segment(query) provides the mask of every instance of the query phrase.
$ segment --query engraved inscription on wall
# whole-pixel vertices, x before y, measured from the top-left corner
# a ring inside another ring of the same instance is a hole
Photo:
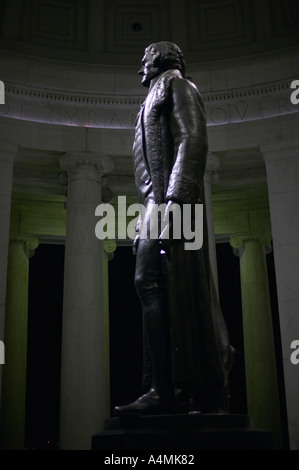
[[[45,97],[39,95],[38,97],[33,93],[17,90],[12,91],[8,89],[6,95],[6,104],[0,106],[0,115],[16,119],[58,125],[100,128],[132,129],[143,98],[133,97],[127,97],[123,99],[114,98],[93,100],[90,102],[86,99],[79,100],[74,97],[52,97],[47,93]],[[208,126],[214,126],[258,120],[298,112],[298,107],[290,101],[290,84],[286,83],[283,85],[270,87],[262,92],[255,90],[246,90],[242,93],[227,95],[217,95],[203,94],[205,105]]]

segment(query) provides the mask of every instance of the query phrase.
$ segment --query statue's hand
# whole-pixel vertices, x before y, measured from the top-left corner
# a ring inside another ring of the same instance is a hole
[[[161,248],[160,252],[162,253],[160,254],[166,254],[167,257],[170,261],[171,255],[171,247],[173,243],[171,242],[173,241],[168,238],[165,238],[165,235],[168,234],[169,227],[165,227],[159,237],[159,243]]]
[[[159,237],[159,241],[161,248],[161,252],[163,249],[169,260],[171,256],[171,247],[176,243],[180,242],[180,236],[182,233],[182,226],[181,229],[180,234],[173,232],[178,229],[177,224],[174,220],[176,216],[177,211],[181,211],[181,208],[179,204],[172,201],[168,201],[165,212],[164,217],[164,222],[163,229]],[[181,215],[179,212],[179,220],[181,220]]]
[[[132,247],[133,255],[136,255],[137,253],[140,237],[140,229],[142,222],[142,220],[139,216],[139,218],[136,225],[135,230],[135,236]]]
[[[167,204],[164,216],[164,227],[159,237],[159,243],[161,247],[161,252],[166,254],[168,258],[169,260],[170,258],[170,251],[173,244],[173,227],[172,220],[170,217],[170,215],[172,203],[170,200]]]
[[[132,247],[133,255],[136,255],[137,253],[139,242],[140,239],[139,234],[137,234],[134,239]]]

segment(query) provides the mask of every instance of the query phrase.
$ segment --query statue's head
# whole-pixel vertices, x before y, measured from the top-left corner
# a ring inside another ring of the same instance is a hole
[[[184,57],[179,47],[175,43],[164,41],[151,44],[151,45],[146,48],[142,62],[142,67],[138,73],[142,76],[142,84],[147,87],[149,87],[151,80],[167,70],[172,69],[178,69],[185,77],[185,64]]]

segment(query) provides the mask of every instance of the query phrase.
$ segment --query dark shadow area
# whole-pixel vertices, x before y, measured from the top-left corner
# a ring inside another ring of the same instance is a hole
[[[56,245],[45,245],[41,244],[35,253],[34,257],[30,259],[28,325],[27,378],[25,447],[29,449],[57,449],[59,434],[60,373],[61,347],[62,313],[64,263],[64,246]]]
[[[140,303],[136,293],[134,283],[135,261],[135,257],[132,253],[132,247],[118,247],[115,253],[114,259],[109,262],[109,284],[110,332],[110,369],[111,379],[110,383],[111,387],[111,409],[118,404],[128,403],[134,400],[143,392],[142,383],[143,350],[142,341],[142,312]]]
[[[231,343],[237,352],[235,362],[230,374],[230,378],[229,382],[231,399],[230,400],[230,409],[231,413],[247,413],[246,388],[243,334],[242,311],[241,288],[240,277],[239,258],[233,254],[233,250],[229,243],[217,243],[216,246],[218,275],[219,297],[223,315],[228,329]]]

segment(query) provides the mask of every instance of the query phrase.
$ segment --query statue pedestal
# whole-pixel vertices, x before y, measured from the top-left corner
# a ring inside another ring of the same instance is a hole
[[[273,450],[272,435],[269,431],[253,428],[247,415],[192,414],[175,414],[177,415],[135,416],[109,419],[105,423],[104,431],[92,437],[92,450],[159,450],[164,451],[173,450],[177,451],[190,450]]]

